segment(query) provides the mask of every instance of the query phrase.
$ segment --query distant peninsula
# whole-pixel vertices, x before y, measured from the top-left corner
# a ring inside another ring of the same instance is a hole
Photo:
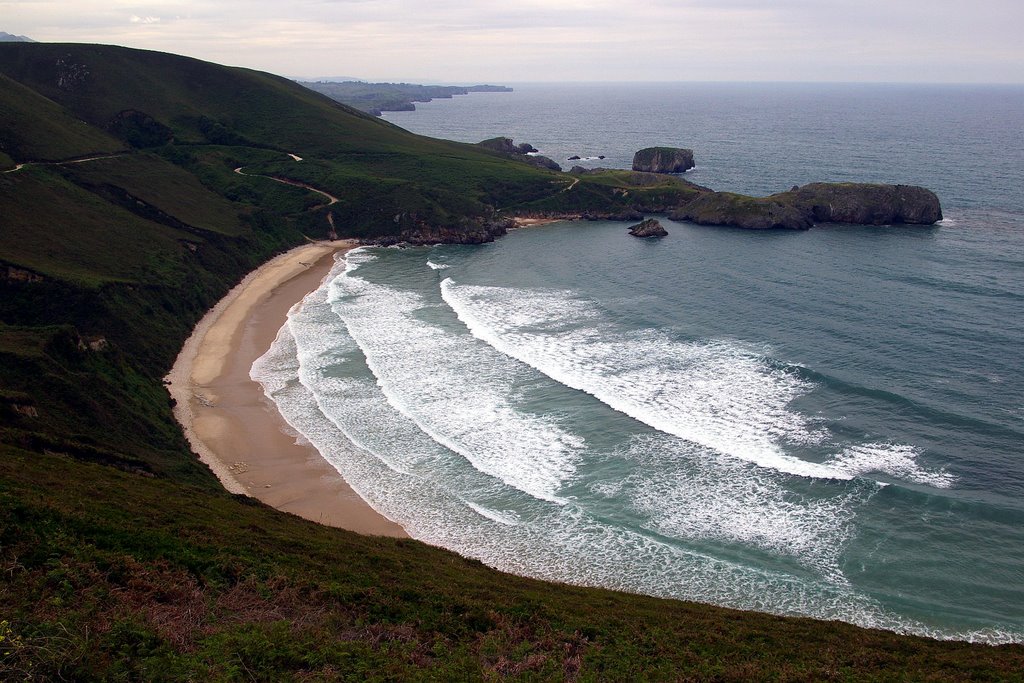
[[[474,92],[513,92],[511,87],[491,85],[457,86],[423,85],[403,83],[369,83],[361,81],[317,81],[315,82],[299,82],[304,86],[342,103],[375,116],[380,116],[385,111],[414,111],[416,102],[428,102],[434,99],[449,99],[457,95],[464,95]]]
[[[20,35],[15,35],[4,31],[0,31],[0,42],[37,42],[26,36]]]

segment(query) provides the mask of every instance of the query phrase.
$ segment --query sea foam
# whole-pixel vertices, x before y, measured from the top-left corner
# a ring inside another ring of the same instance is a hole
[[[460,334],[425,319],[433,308],[445,308],[442,302],[429,302],[417,293],[373,283],[356,275],[357,268],[374,257],[363,252],[349,255],[350,267],[332,282],[329,300],[334,311],[359,346],[384,395],[399,410],[435,440],[464,457],[478,469],[540,499],[559,502],[558,490],[572,475],[584,441],[550,416],[530,414],[515,404],[512,396],[522,371],[515,362],[464,333]]]
[[[916,465],[914,449],[899,444],[847,449],[827,462],[811,462],[786,453],[786,445],[821,444],[828,435],[809,418],[789,408],[789,402],[813,389],[813,385],[753,350],[731,340],[681,341],[660,330],[621,331],[605,319],[595,305],[571,292],[459,285],[448,277],[440,283],[443,297],[474,336],[568,386],[592,395],[609,406],[660,431],[708,447],[719,454],[733,457],[784,473],[806,477],[845,480],[876,470],[916,482],[948,487],[950,480],[944,473],[931,473]]]

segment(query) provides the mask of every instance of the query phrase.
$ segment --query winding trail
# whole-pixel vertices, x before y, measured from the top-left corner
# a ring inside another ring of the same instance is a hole
[[[45,162],[25,162],[17,164],[14,168],[0,172],[3,174],[13,173],[21,170],[27,166],[48,166],[78,164],[97,160],[115,158],[127,155],[129,153],[121,152],[116,153],[103,154],[80,158],[76,158],[65,160]]]
[[[97,160],[115,158],[128,155],[120,151],[119,153],[94,155],[82,158],[44,162],[27,162],[19,163],[13,168],[2,171],[0,174],[7,174],[17,172],[28,166],[48,166],[78,164]],[[331,206],[341,201],[337,197],[325,191],[302,182],[274,176],[245,173],[242,166],[234,169],[235,173],[249,177],[263,177],[281,183],[305,189],[323,196],[327,201],[323,206]],[[303,161],[302,157],[292,153],[287,155],[297,162]]]
[[[303,188],[318,194],[324,197],[328,200],[323,206],[331,206],[339,202],[339,198],[325,191],[302,182],[275,176],[248,173],[244,172],[243,167],[237,167],[233,171],[240,175],[248,177],[257,177],[269,179],[287,185]],[[301,162],[303,158],[291,153],[287,153],[295,162]]]

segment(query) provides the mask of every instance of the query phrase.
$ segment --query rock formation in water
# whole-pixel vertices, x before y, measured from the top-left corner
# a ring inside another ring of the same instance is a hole
[[[692,149],[665,147],[651,147],[637,151],[634,156],[631,168],[636,171],[659,173],[681,173],[695,166]]]
[[[919,186],[852,183],[812,183],[774,196],[783,201],[791,201],[807,213],[814,222],[835,222],[873,225],[892,224],[920,224],[929,225],[943,219],[939,200],[933,192]]]
[[[704,225],[730,226],[753,229],[808,229],[816,223],[848,223],[872,225],[899,224],[931,225],[943,218],[938,197],[927,189],[915,186],[854,183],[813,183],[762,198],[756,198],[731,193],[717,192],[702,195],[671,213],[672,220],[685,220]]]
[[[639,223],[630,227],[628,231],[630,235],[643,238],[654,237],[660,237],[667,236],[668,233],[657,219],[646,219]]]

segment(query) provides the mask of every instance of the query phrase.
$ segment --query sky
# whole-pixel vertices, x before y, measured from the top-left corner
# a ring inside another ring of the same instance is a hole
[[[371,80],[401,80],[436,83],[618,81],[799,81],[1024,83],[1024,0],[540,0],[130,0],[0,0],[0,30],[42,41],[107,43],[164,51],[301,78],[348,76]]]

